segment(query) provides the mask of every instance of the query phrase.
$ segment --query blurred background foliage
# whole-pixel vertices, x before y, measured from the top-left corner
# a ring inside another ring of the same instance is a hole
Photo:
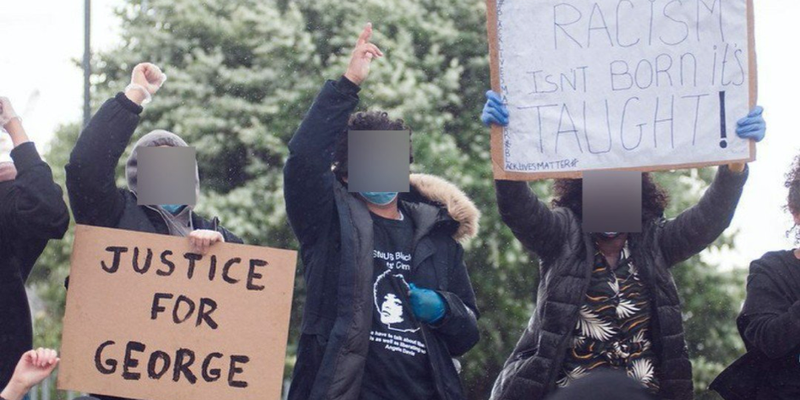
[[[538,262],[527,255],[500,219],[496,209],[490,161],[488,130],[478,122],[485,91],[490,87],[484,0],[370,0],[346,2],[333,0],[129,0],[117,11],[122,25],[122,41],[115,49],[93,56],[93,110],[127,85],[132,67],[143,60],[158,64],[170,78],[146,110],[133,140],[155,128],[171,130],[197,148],[202,190],[197,212],[207,216],[219,216],[223,224],[250,244],[288,248],[298,247],[286,221],[282,191],[282,167],[287,154],[287,143],[325,79],[335,79],[344,72],[352,45],[365,22],[374,22],[374,41],[387,55],[376,62],[363,88],[360,109],[384,109],[394,116],[403,118],[414,128],[415,165],[411,169],[447,177],[468,193],[482,211],[481,234],[466,246],[466,259],[481,310],[481,343],[463,358],[463,380],[470,399],[486,399],[495,378],[527,322],[533,308],[538,276]],[[717,398],[704,390],[713,378],[743,350],[734,322],[744,296],[744,271],[722,271],[698,256],[673,269],[684,303],[684,316],[698,397]],[[59,346],[65,295],[63,280],[68,273],[72,231],[63,242],[51,242],[28,284],[41,301],[35,316],[36,346]],[[655,176],[671,195],[670,218],[694,204],[713,178],[713,168],[662,173]],[[61,127],[46,155],[59,183],[64,184],[64,168],[81,127],[76,124]],[[302,279],[297,279],[286,368],[287,379],[292,369],[305,293]],[[550,199],[550,183],[540,182],[531,184],[541,197]],[[733,232],[719,239],[711,252],[731,245]],[[118,185],[125,185],[121,167]]]

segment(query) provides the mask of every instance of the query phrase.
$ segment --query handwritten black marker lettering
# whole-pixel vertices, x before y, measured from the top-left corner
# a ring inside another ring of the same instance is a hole
[[[248,273],[246,286],[247,290],[256,291],[261,291],[265,289],[265,286],[261,285],[257,285],[253,282],[263,277],[262,274],[255,271],[256,268],[267,266],[268,262],[264,260],[256,259],[251,259]]]
[[[101,359],[103,350],[108,346],[116,344],[114,340],[109,340],[104,342],[97,348],[94,359],[96,369],[101,373],[107,375],[113,374],[116,370],[117,365],[117,361],[113,359],[109,359],[105,361],[105,366]]]
[[[139,258],[140,254],[140,250],[137,245],[133,250],[133,259],[132,259],[134,271],[140,274],[145,274],[149,269],[151,265],[153,256],[153,252],[151,248],[146,248],[146,256],[145,260],[144,265],[140,267],[140,262]]]
[[[173,309],[173,319],[174,323],[179,324],[187,320],[194,312],[196,307],[194,302],[185,295],[179,295],[175,302],[175,305]],[[188,308],[186,312],[183,317],[179,317],[179,310],[182,304],[186,304]]]
[[[211,314],[217,309],[217,303],[213,299],[207,298],[200,298],[200,305],[198,309],[198,316],[196,326],[200,326],[202,322],[205,322],[210,328],[214,329],[218,329],[218,324],[211,318]]]
[[[172,299],[174,294],[166,293],[160,293],[156,292],[154,296],[151,308],[151,320],[157,320],[158,313],[162,312],[167,309],[159,304],[162,299]]]
[[[170,259],[166,258],[174,253],[169,250],[165,250],[160,254],[161,263],[168,268],[166,271],[160,269],[156,271],[156,274],[162,276],[170,276],[174,272],[175,268],[175,264]]]
[[[196,383],[197,379],[193,372],[188,368],[195,362],[195,353],[191,349],[181,348],[177,350],[176,354],[172,380],[177,383],[180,379],[180,375],[182,374],[191,385]]]
[[[171,363],[171,359],[169,355],[165,352],[157,350],[150,355],[147,369],[149,378],[156,380],[160,379],[170,368]],[[157,370],[157,363],[160,359],[163,365]]]
[[[240,281],[240,279],[231,278],[230,273],[230,269],[233,265],[241,263],[241,258],[236,257],[231,259],[226,262],[223,268],[222,274],[223,280],[231,284],[234,284]]]
[[[727,148],[727,132],[726,109],[726,91],[719,91],[720,109],[720,132],[721,138],[720,143],[720,147],[724,149]]]
[[[184,258],[189,261],[189,262],[187,270],[187,278],[192,279],[194,273],[195,265],[196,261],[200,261],[203,257],[201,254],[193,253],[185,253]]]
[[[243,368],[237,366],[237,363],[244,364],[249,363],[249,357],[241,355],[232,355],[230,358],[230,365],[228,377],[228,382],[229,386],[233,387],[242,388],[246,388],[249,384],[245,381],[238,381],[234,379],[235,375],[243,372]]]
[[[144,352],[146,346],[142,343],[133,341],[129,341],[126,347],[123,365],[123,370],[122,377],[126,380],[139,380],[142,374],[137,372],[132,372],[132,369],[137,367],[139,364],[139,360],[134,358],[133,352]]]
[[[121,254],[128,251],[128,247],[116,246],[108,246],[105,250],[114,253],[112,264],[110,267],[104,262],[106,261],[101,260],[101,265],[102,269],[109,273],[115,273],[119,269]]]
[[[203,362],[202,367],[202,372],[201,372],[203,379],[207,382],[214,382],[220,379],[221,375],[221,369],[217,368],[209,368],[211,363],[213,359],[217,358],[221,358],[223,355],[217,352],[214,352],[207,355]]]

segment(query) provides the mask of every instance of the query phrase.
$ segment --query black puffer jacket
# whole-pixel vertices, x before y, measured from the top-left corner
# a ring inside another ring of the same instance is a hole
[[[25,282],[49,239],[61,239],[69,226],[69,213],[60,187],[54,183],[50,168],[40,157],[33,143],[28,142],[18,146],[10,153],[18,172],[16,179],[0,182],[0,389],[6,386],[21,355],[32,348],[32,331],[30,310],[25,290]]]
[[[346,129],[349,116],[358,104],[358,87],[343,78],[337,82],[330,81],[326,83],[289,144],[290,155],[285,167],[284,187],[289,221],[299,241],[307,292],[296,365],[288,399],[358,400],[369,344],[369,334],[372,322],[373,244],[372,218],[364,202],[348,192],[331,171],[332,147],[336,137]],[[442,179],[426,175],[411,175],[411,192],[399,197],[415,226],[411,282],[436,290],[444,297],[449,311],[444,320],[435,327],[422,324],[422,330],[434,372],[432,377],[440,400],[462,400],[465,396],[452,358],[463,355],[478,342],[477,312],[473,290],[463,261],[463,249],[457,240],[474,236],[477,230],[478,211],[462,192]]]
[[[503,220],[527,249],[537,254],[540,260],[540,275],[535,312],[495,384],[491,400],[539,400],[554,389],[557,374],[561,366],[589,284],[594,246],[591,236],[583,232],[579,218],[567,208],[550,209],[536,197],[525,182],[496,181],[498,204]],[[638,262],[643,278],[649,287],[654,314],[652,319],[653,343],[658,358],[662,398],[680,400],[693,399],[692,372],[684,337],[680,301],[670,268],[700,252],[715,240],[729,226],[748,173],[735,174],[724,165],[719,170],[715,179],[698,204],[682,213],[675,220],[653,219],[643,222],[642,233],[630,234],[629,245],[632,257]]]

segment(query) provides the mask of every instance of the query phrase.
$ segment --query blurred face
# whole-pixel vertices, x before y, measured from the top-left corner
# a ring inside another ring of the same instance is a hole
[[[138,175],[137,194],[139,205],[196,205],[196,157],[194,148],[188,147],[157,146],[138,148]]]

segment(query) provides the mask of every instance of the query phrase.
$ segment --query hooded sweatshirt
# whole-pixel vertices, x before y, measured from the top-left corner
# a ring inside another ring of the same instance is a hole
[[[181,138],[175,134],[165,130],[154,130],[140,138],[136,143],[134,148],[126,163],[126,176],[128,184],[128,189],[135,195],[137,194],[138,172],[138,150],[145,147],[158,147],[162,146],[177,147],[189,147],[187,143]],[[145,206],[159,213],[166,223],[169,230],[169,234],[175,236],[188,236],[193,230],[192,219],[193,205],[186,205],[178,213],[174,215],[160,206]],[[199,197],[199,174],[196,168],[195,181],[195,186],[198,199]]]

